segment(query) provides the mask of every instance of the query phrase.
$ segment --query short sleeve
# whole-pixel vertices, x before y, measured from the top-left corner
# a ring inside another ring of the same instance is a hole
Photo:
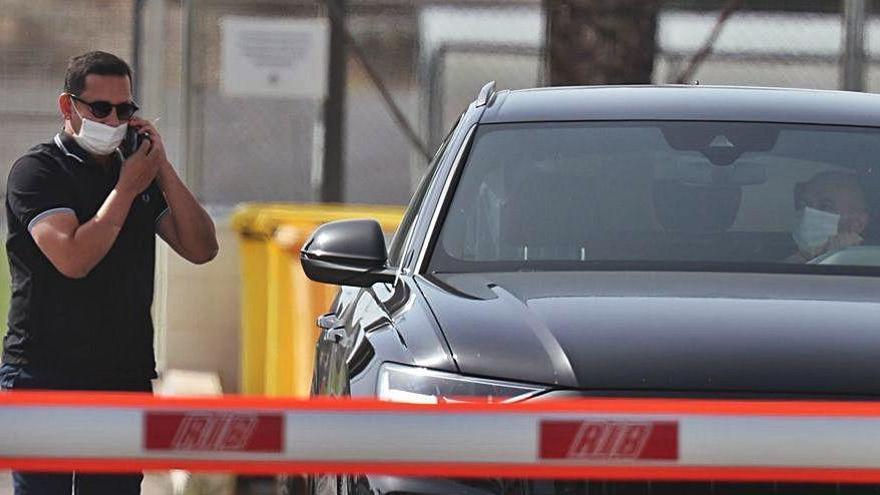
[[[51,160],[44,160],[37,156],[28,154],[17,160],[11,169],[7,182],[7,199],[8,207],[13,216],[29,231],[40,221],[54,214],[67,211],[75,214],[72,187],[68,178],[61,168]]]

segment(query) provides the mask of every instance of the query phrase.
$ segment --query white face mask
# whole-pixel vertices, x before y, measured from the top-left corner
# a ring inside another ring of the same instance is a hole
[[[837,235],[840,215],[808,207],[799,210],[796,218],[792,236],[798,247],[802,253],[813,255],[818,254],[817,251],[833,236]]]
[[[127,123],[114,127],[84,118],[73,105],[78,116],[80,116],[82,123],[80,132],[72,135],[77,144],[87,151],[95,155],[107,155],[113,152],[120,145],[124,138],[128,127]]]

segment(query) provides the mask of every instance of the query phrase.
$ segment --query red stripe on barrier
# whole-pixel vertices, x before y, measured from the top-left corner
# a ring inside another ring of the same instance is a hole
[[[540,458],[552,460],[571,459],[579,459],[595,461],[610,460],[678,460],[678,422],[604,421],[597,420],[581,421],[544,421],[540,423]]]
[[[0,406],[78,407],[141,408],[155,410],[170,409],[268,411],[298,410],[303,411],[376,412],[469,412],[577,413],[594,414],[610,413],[627,414],[676,414],[717,416],[721,415],[801,417],[808,416],[847,417],[880,417],[880,402],[821,401],[760,401],[681,399],[653,399],[595,398],[536,401],[508,404],[464,403],[447,403],[432,405],[393,403],[369,399],[344,399],[316,398],[309,400],[243,396],[224,396],[216,398],[190,397],[161,397],[148,394],[95,392],[16,392],[0,392]]]
[[[46,459],[0,459],[0,467],[19,471],[48,472],[76,471],[102,473],[124,473],[142,471],[162,471],[174,469],[183,469],[194,472],[225,472],[256,475],[270,475],[284,473],[311,474],[355,473],[400,476],[434,477],[568,479],[575,480],[694,481],[843,483],[880,483],[880,469],[776,468],[772,467],[736,468],[708,466],[704,467],[584,466],[554,466],[439,463],[435,464],[385,463],[335,463],[268,461],[217,461],[152,459],[125,460],[111,459],[86,459],[68,460]]]
[[[284,417],[280,414],[258,414],[200,411],[193,411],[185,413],[165,412],[146,412],[144,419],[144,446],[146,450],[163,451],[244,452],[282,452],[284,433]]]

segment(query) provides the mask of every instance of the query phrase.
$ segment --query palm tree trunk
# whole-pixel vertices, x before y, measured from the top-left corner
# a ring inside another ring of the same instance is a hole
[[[650,83],[655,59],[657,20],[661,0],[546,0],[546,7],[550,84],[555,85],[636,84]]]

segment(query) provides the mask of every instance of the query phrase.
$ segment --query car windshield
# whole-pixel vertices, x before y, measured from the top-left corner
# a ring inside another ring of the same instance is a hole
[[[863,127],[739,122],[641,121],[637,122],[579,122],[484,124],[478,127],[431,256],[430,272],[461,272],[560,269],[690,269],[759,271],[876,272],[880,264],[880,231],[877,220],[880,185],[876,163],[880,153],[880,131]]]

